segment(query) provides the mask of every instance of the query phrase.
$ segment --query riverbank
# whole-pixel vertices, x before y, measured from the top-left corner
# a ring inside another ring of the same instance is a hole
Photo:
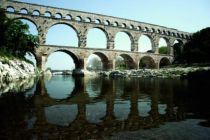
[[[148,78],[152,77],[163,78],[180,78],[185,76],[189,73],[190,73],[198,71],[205,71],[210,70],[210,67],[206,67],[208,66],[204,67],[177,67],[171,68],[153,69],[148,69],[130,70],[120,70],[106,71],[102,71],[98,73],[98,75],[108,77],[139,77]]]
[[[121,132],[114,134],[110,137],[107,137],[103,139],[106,140],[129,140],[127,139],[137,140],[141,139],[142,140],[154,140],[158,139],[165,140],[178,140],[176,139],[183,140],[205,140],[209,140],[210,138],[210,128],[206,127],[203,127],[199,125],[200,122],[204,122],[206,120],[191,119],[189,119],[184,121],[178,122],[169,122],[164,125],[160,126],[159,128],[155,128],[143,130],[135,131],[131,132],[129,131],[125,132]]]
[[[32,64],[28,63],[25,61],[14,58],[15,59],[9,59],[5,57],[0,57],[0,83],[7,83],[13,81],[17,81],[23,79],[27,79],[31,77],[35,77],[36,75],[36,70],[34,66]]]

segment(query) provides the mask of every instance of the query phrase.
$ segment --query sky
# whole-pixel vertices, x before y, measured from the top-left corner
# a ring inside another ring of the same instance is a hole
[[[202,29],[210,26],[210,0],[111,0],[51,0],[19,0],[17,1],[32,3],[57,7],[88,12],[96,13],[101,14],[129,19],[159,25],[177,29],[183,31],[192,33]],[[76,46],[77,44],[77,39],[73,38],[75,37],[70,35],[74,34],[74,32],[71,28],[68,33],[60,33],[63,34],[69,34],[69,38],[63,40],[58,38],[59,35],[55,36],[58,30],[61,31],[69,27],[62,26],[52,27],[48,32],[47,41],[46,39],[47,44],[71,45]],[[105,45],[104,43],[100,44],[102,42],[106,42],[104,38],[104,34],[97,30],[92,29],[88,34],[87,46],[92,47],[96,46],[101,47]],[[129,44],[129,40],[127,39],[123,33],[119,33],[119,35],[115,38],[123,38],[123,39],[116,41],[116,49],[121,49],[123,44],[124,50],[126,50],[130,48],[125,44]],[[150,44],[147,40],[143,44]],[[54,63],[56,68],[58,64]],[[96,39],[97,36],[102,38]],[[122,41],[128,40],[126,43]],[[95,41],[100,39],[100,42]],[[159,44],[164,44],[164,41]],[[54,58],[57,60],[58,56]],[[51,61],[55,62],[54,60]]]

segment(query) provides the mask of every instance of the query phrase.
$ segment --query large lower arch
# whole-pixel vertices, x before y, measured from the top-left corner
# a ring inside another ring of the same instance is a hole
[[[53,66],[53,68],[55,68],[59,70],[66,70],[61,67],[65,67],[65,69],[67,64],[71,65],[70,68],[68,67],[67,66],[68,70],[79,69],[80,69],[84,66],[83,65],[79,60],[77,56],[73,53],[69,51],[65,50],[57,50],[53,52],[49,54],[48,53],[47,60],[53,53],[57,53],[59,52],[67,54],[70,57],[69,62],[68,64],[68,60],[65,59],[67,58],[63,58],[56,56],[55,55],[55,60],[52,60],[52,62],[50,62]],[[45,68],[46,68],[51,65],[47,63],[46,62]],[[64,56],[63,54],[59,54],[60,56]],[[72,62],[71,60],[72,58]]]
[[[139,68],[143,68],[152,69],[156,68],[155,62],[153,58],[149,56],[145,56],[140,59]]]
[[[136,67],[136,65],[132,57],[127,54],[122,54],[118,55],[121,56],[123,58],[125,66],[125,69],[135,69]]]
[[[53,24],[48,30],[46,36],[46,43],[44,44],[51,45],[65,46],[78,47],[79,43],[79,38],[77,30],[71,25],[66,23],[55,23],[57,24]]]
[[[95,52],[92,54],[94,54],[100,57],[101,61],[103,65],[103,67],[102,65],[103,70],[107,70],[111,68],[109,67],[111,67],[107,56],[104,54],[100,52]]]
[[[170,60],[168,58],[164,57],[162,58],[161,59],[159,63],[159,68],[162,68],[167,66],[171,64]]]
[[[107,47],[107,34],[103,29],[96,27],[94,28],[93,28],[89,30],[88,29],[87,38],[87,47],[90,48],[101,48],[106,49]]]

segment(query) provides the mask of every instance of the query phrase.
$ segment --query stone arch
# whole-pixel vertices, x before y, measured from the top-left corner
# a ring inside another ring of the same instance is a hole
[[[159,50],[158,50],[160,54],[169,54],[169,52],[170,48],[167,47],[171,47],[167,44],[169,43],[167,38],[163,37],[160,37],[159,40],[159,44],[158,42],[159,45],[158,46]]]
[[[139,47],[138,45],[139,50],[137,51],[142,52],[147,52],[152,53],[153,51],[153,44],[151,36],[150,36],[146,34],[142,34],[139,39],[138,42]]]
[[[44,14],[45,17],[52,17],[52,13],[50,11],[46,11]]]
[[[19,12],[19,13],[24,14],[28,14],[28,10],[25,8],[21,8]]]
[[[7,12],[11,12],[14,13],[15,12],[15,8],[11,6],[7,6],[6,9]]]
[[[171,64],[170,60],[166,57],[162,57],[164,58],[161,58],[159,64],[159,68],[162,68]]]
[[[124,23],[122,23],[121,26],[122,28],[126,28],[128,26]]]
[[[69,14],[68,13],[65,17],[65,19],[70,20],[72,19],[72,16]]]
[[[110,25],[110,21],[109,20],[105,20],[104,23],[104,25]]]
[[[177,40],[174,40],[173,44],[174,54],[175,57],[181,54],[183,49],[183,41],[179,39],[175,39]]]
[[[47,59],[48,59],[50,55],[56,52],[61,52],[65,53],[71,57],[75,65],[75,69],[79,69],[83,68],[83,65],[81,61],[80,63],[78,56],[72,52],[68,50],[62,49],[58,49],[56,50],[51,52],[47,54],[46,58],[46,62],[47,64]]]
[[[61,13],[57,13],[53,16],[57,19],[61,19],[62,18],[62,14]]]
[[[33,19],[25,17],[16,17],[18,18],[14,18],[14,20],[21,20],[21,19],[30,21],[31,22],[36,26],[37,32],[38,30],[38,25],[37,24]]]
[[[108,58],[104,53],[100,52],[94,52],[93,54],[97,55],[101,60],[101,61],[103,65],[103,70],[108,70],[110,68],[109,63],[109,59]]]
[[[140,60],[139,64],[139,68],[143,68],[152,69],[156,68],[155,62],[153,58],[150,56],[143,56]]]
[[[130,51],[131,51],[133,42],[134,42],[133,39],[132,35],[128,32],[124,31],[119,31],[121,32],[117,32],[115,35],[115,40],[114,38],[115,46],[114,48],[119,50]],[[121,49],[122,48],[124,49]]]
[[[101,20],[100,19],[96,19],[95,22],[97,24],[101,24]]]
[[[86,17],[85,20],[85,22],[89,22],[88,23],[92,22],[91,18],[90,17]]]
[[[118,55],[121,56],[124,60],[124,64],[125,62],[126,69],[135,69],[136,67],[135,61],[133,59],[130,55],[126,54],[122,54]]]
[[[36,16],[40,16],[40,11],[38,10],[33,10],[32,15]]]
[[[82,21],[82,17],[80,16],[76,16],[75,20],[79,22],[81,22]]]
[[[107,48],[108,34],[103,28],[98,27],[94,27],[90,29],[89,29],[87,33],[87,47],[96,48],[105,48],[103,49]]]
[[[116,20],[113,24],[113,26],[117,27],[119,25],[117,21]]]
[[[51,29],[57,25],[64,25],[68,27],[70,29],[66,30],[61,30],[62,32],[64,31],[68,32],[68,31],[72,33],[74,33],[69,35],[72,35],[73,41],[74,42],[68,42],[68,44],[65,44],[65,42],[62,42],[58,43],[60,42],[52,43],[48,43],[52,45],[58,44],[56,45],[60,45],[62,44],[66,46],[67,45],[68,47],[70,43],[70,46],[77,47],[78,47],[79,43],[79,35],[77,29],[72,25],[65,22],[57,22],[49,26],[47,31],[46,32],[46,43],[44,44],[49,44],[47,43],[52,41],[47,39],[51,39],[53,37],[47,38],[49,37],[48,35],[50,34],[48,34],[50,30]],[[59,32],[57,31],[55,32],[58,32],[54,35],[58,35]],[[67,36],[66,36],[64,37],[69,37]],[[70,37],[69,38],[70,40]]]

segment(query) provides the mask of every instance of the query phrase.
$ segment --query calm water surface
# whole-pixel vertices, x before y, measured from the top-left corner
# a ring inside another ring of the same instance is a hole
[[[200,81],[194,81],[167,79],[163,79],[117,78],[113,79],[98,77],[75,78],[70,76],[54,76],[50,79],[41,78],[35,82],[34,86],[27,90],[19,92],[11,92],[2,94],[0,98],[0,140],[9,139],[29,139],[33,140],[44,139],[99,139],[104,137],[108,137],[118,132],[142,130],[157,127],[171,121],[179,122],[188,118],[201,118],[207,121],[199,124],[203,126],[208,126],[210,109],[206,92],[209,88],[206,82]]]

